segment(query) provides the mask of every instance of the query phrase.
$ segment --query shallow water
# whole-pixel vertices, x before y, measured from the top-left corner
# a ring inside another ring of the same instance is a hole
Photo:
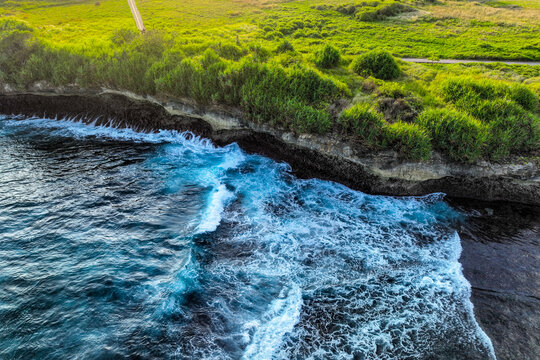
[[[367,195],[327,181],[297,179],[289,173],[288,166],[260,156],[247,154],[234,144],[221,148],[190,134],[167,132],[148,134],[63,121],[1,117],[0,126],[0,358],[106,358],[259,359],[490,359],[493,352],[490,342],[473,318],[469,284],[463,276],[459,259],[461,247],[455,228],[460,216],[436,194],[418,198],[396,198]]]

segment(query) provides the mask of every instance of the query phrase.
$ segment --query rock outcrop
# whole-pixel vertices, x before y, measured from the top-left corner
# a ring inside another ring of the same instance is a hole
[[[482,161],[472,164],[452,163],[436,152],[427,162],[404,160],[393,151],[368,151],[337,136],[319,136],[307,134],[296,134],[247,120],[240,111],[212,106],[201,108],[187,102],[139,96],[131,93],[108,90],[85,90],[74,87],[55,88],[47,84],[38,83],[26,92],[17,92],[8,86],[4,86],[0,95],[0,113],[57,118],[70,118],[103,125],[111,124],[122,127],[129,127],[141,131],[150,131],[161,129],[188,131],[212,139],[218,146],[236,142],[246,151],[261,154],[277,160],[288,162],[298,177],[315,177],[335,181],[368,193],[400,196],[442,192],[454,197],[496,201],[500,200],[540,205],[540,172],[536,163],[530,162],[507,164],[498,164]]]

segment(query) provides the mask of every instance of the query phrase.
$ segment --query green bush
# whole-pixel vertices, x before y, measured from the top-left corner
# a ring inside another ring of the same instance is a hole
[[[414,8],[400,3],[390,3],[392,4],[384,5],[379,8],[372,11],[368,11],[360,13],[356,16],[358,20],[368,22],[385,20],[386,18],[396,16],[402,13],[410,12],[414,11]]]
[[[216,50],[219,56],[225,59],[237,61],[243,56],[244,56],[244,52],[243,49],[236,45],[232,44],[224,44],[220,46],[216,49]]]
[[[128,90],[141,94],[151,94],[155,93],[155,86],[154,79],[150,79],[146,75],[151,66],[153,60],[143,53],[136,51],[118,53],[107,61],[100,63],[97,73],[104,85],[112,88]]]
[[[536,111],[538,106],[538,99],[534,92],[523,85],[517,84],[511,86],[504,82],[487,78],[481,79],[477,79],[469,77],[454,77],[446,80],[441,84],[442,93],[444,100],[455,104],[460,108],[470,110],[475,108],[484,100],[493,100],[499,98],[509,98],[513,100],[525,109],[531,111]]]
[[[487,153],[489,157],[496,160],[507,156],[513,153],[518,153],[522,151],[526,151],[540,147],[540,120],[537,116],[524,112],[520,114],[512,114],[508,116],[501,116],[496,118],[489,122],[488,126],[486,144],[487,142]]]
[[[295,50],[292,44],[287,40],[284,40],[277,46],[276,51],[278,53],[292,52],[295,51]]]
[[[285,114],[289,113],[292,118],[292,124],[291,129],[301,133],[310,133],[323,134],[328,133],[331,129],[332,124],[330,114],[326,111],[318,110],[310,106],[302,104],[294,100],[289,100],[285,107]]]
[[[396,79],[400,74],[400,68],[392,55],[385,51],[375,50],[377,51],[371,51],[356,58],[352,63],[352,69],[358,74],[366,76],[373,76],[379,79],[386,80]]]
[[[486,123],[488,123],[500,117],[507,117],[517,115],[521,115],[527,112],[515,102],[504,98],[498,98],[500,99],[488,100],[482,100],[477,102],[474,107],[470,107],[468,112],[473,116],[481,120]]]
[[[323,49],[317,53],[315,63],[318,67],[327,69],[335,67],[340,63],[341,57],[339,50],[330,45],[326,45]]]
[[[111,38],[111,40],[115,45],[120,46],[128,44],[132,42],[139,34],[136,32],[130,29],[120,28],[122,29],[116,29]]]
[[[535,93],[530,89],[520,84],[516,84],[509,87],[510,98],[520,105],[525,109],[529,111],[535,112],[538,110],[538,106],[539,100]]]
[[[9,19],[0,19],[0,80],[19,85],[23,82],[20,78],[19,72],[34,51],[42,46],[33,41],[33,30],[22,22]]]
[[[430,158],[431,148],[431,142],[426,130],[415,124],[401,122],[397,122],[385,127],[384,133],[385,143],[393,147],[397,151],[405,155],[409,158],[417,160],[427,160]]]
[[[123,51],[132,52],[138,52],[149,58],[153,61],[161,58],[166,49],[171,48],[173,44],[171,40],[165,36],[165,34],[159,31],[147,31],[142,35],[137,37],[132,41],[128,45]]]
[[[150,79],[156,83],[156,90],[158,87],[159,79],[165,76],[181,63],[182,60],[186,58],[184,52],[178,48],[173,48],[165,51],[161,60],[155,61],[147,71],[146,77]]]
[[[282,32],[278,31],[271,31],[273,32],[268,32],[264,37],[264,39],[269,40],[273,40],[281,38],[284,36]]]
[[[187,97],[195,96],[195,89],[200,87],[199,83],[200,81],[200,74],[202,71],[200,64],[191,58],[186,58],[179,63],[173,70],[167,73],[156,81],[156,86],[158,91],[164,93],[174,96]]]
[[[457,104],[457,103],[461,102],[467,106],[476,106],[476,104],[479,100],[494,99],[505,95],[504,89],[500,84],[488,79],[483,79],[479,80],[468,77],[455,77],[445,80],[441,85],[442,94],[445,101]],[[466,105],[467,104],[474,104],[472,105]]]
[[[251,80],[257,81],[262,75],[264,66],[252,61],[249,57],[245,57],[239,62],[230,64],[220,75],[220,79],[221,87],[223,92],[222,97],[222,101],[226,104],[236,106],[242,105],[242,92],[243,86]]]
[[[451,159],[459,161],[473,161],[477,159],[481,156],[486,136],[485,128],[479,121],[466,114],[452,110],[446,109],[431,109],[425,111],[420,114],[416,121],[422,127],[427,130],[430,137],[435,148],[448,155]]]
[[[264,62],[268,60],[270,58],[271,54],[270,50],[259,44],[250,44],[249,47],[250,52],[253,54],[253,59],[258,62]]]
[[[385,82],[377,89],[379,96],[388,97],[396,99],[401,98],[405,98],[408,94],[409,93],[405,88],[404,86],[398,83],[394,82]]]
[[[88,59],[69,52],[62,49],[57,50],[43,47],[36,47],[34,51],[29,57],[20,70],[19,77],[19,84],[26,85],[36,81],[45,80],[57,86],[68,84],[81,83],[86,83],[89,78],[93,77],[92,70]]]
[[[303,101],[310,103],[335,100],[338,96],[347,94],[348,90],[345,85],[327,76],[312,68],[301,66],[296,66],[290,69],[287,69],[287,80],[286,89],[283,95],[300,98]]]
[[[352,107],[343,111],[340,115],[338,122],[346,133],[357,137],[366,141],[371,144],[377,144],[381,138],[384,126],[386,124],[381,113],[374,111],[369,104],[357,104]]]
[[[507,99],[497,99],[493,100],[485,100],[478,106],[470,111],[476,117],[487,123],[487,154],[494,159],[498,159],[517,152],[529,150],[537,145],[539,136],[538,121],[538,117],[528,112],[515,102]]]
[[[257,81],[250,80],[242,88],[242,106],[247,112],[251,119],[260,122],[265,122],[302,133],[316,133],[323,134],[328,132],[331,128],[331,120],[328,112],[316,109],[296,99],[283,99],[265,91],[265,87],[255,82]]]
[[[477,79],[469,77],[456,77],[445,80],[442,84],[442,93],[445,100],[454,103],[458,108],[466,111],[473,116],[483,121],[486,125],[487,132],[486,139],[486,155],[493,159],[499,159],[514,153],[531,150],[538,145],[538,117],[529,111],[535,111],[538,106],[538,98],[531,90],[521,84],[509,85],[505,82],[489,79]]]

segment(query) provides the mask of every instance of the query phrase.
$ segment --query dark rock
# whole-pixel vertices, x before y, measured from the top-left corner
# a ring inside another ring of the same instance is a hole
[[[480,325],[491,340],[498,360],[528,359],[533,360],[539,359],[540,349],[540,280],[538,264],[540,263],[540,207],[526,206],[509,203],[475,203],[453,200],[451,204],[469,214],[460,234],[463,249],[460,261],[463,266],[463,273],[472,286],[471,300],[474,305],[475,316]],[[484,215],[485,208],[491,210],[491,215]]]

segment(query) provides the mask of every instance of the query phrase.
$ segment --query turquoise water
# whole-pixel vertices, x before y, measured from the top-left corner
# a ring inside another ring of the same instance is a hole
[[[458,261],[461,249],[455,227],[460,217],[438,194],[415,198],[371,196],[328,181],[298,179],[290,174],[288,165],[245,153],[235,144],[220,148],[189,133],[162,132],[150,134],[55,120],[0,117],[0,358],[79,359],[112,358],[245,359],[492,359],[492,345],[474,320],[469,288]]]

